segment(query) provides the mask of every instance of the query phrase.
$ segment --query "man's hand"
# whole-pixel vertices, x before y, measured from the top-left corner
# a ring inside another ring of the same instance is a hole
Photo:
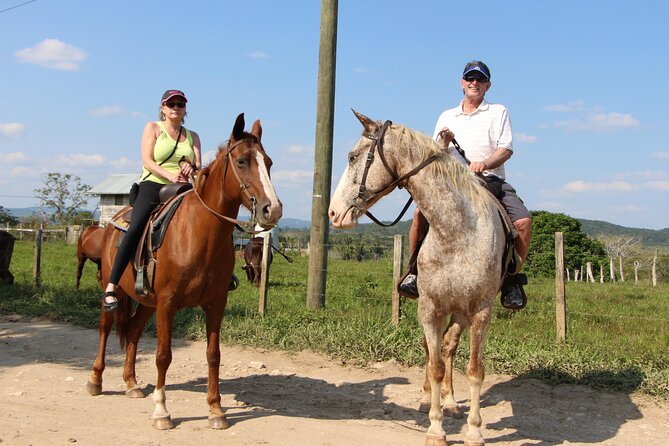
[[[437,142],[440,142],[443,146],[444,148],[448,148],[448,147],[454,138],[454,135],[452,131],[446,127],[444,127],[438,134],[437,138]]]

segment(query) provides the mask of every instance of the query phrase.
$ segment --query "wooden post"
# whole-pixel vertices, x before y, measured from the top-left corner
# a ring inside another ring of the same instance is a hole
[[[35,286],[39,288],[41,285],[41,253],[43,233],[43,229],[40,227],[35,233],[35,241],[34,264],[34,276]]]
[[[653,258],[652,267],[651,274],[652,272],[652,286],[655,287],[657,286],[657,280],[656,267],[658,255],[658,250],[656,247],[655,253]]]
[[[269,273],[269,255],[272,244],[272,237],[271,233],[267,233],[264,237],[263,244],[263,251],[261,265],[261,273],[259,291],[259,313],[261,317],[265,316],[267,308],[267,297]]]
[[[394,236],[393,274],[392,291],[392,323],[395,327],[399,327],[399,322],[401,315],[401,302],[399,293],[397,289],[397,284],[402,276],[404,268],[403,265],[403,235],[399,234]]]
[[[321,0],[321,18],[316,121],[316,140],[314,166],[309,261],[307,284],[307,307],[313,310],[325,308],[326,277],[327,273],[327,246],[329,231],[327,212],[330,200],[331,182],[335,92],[335,79],[338,0]]]
[[[566,298],[565,291],[564,268],[564,241],[562,232],[555,232],[555,247],[556,269],[556,335],[559,342],[565,341],[567,332],[566,321]]]

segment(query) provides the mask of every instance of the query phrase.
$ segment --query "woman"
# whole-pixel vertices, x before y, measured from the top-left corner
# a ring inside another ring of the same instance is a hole
[[[113,311],[117,309],[116,289],[122,275],[135,251],[143,230],[150,217],[151,212],[160,204],[159,191],[163,185],[178,182],[186,182],[193,171],[201,167],[201,146],[198,134],[183,127],[185,119],[187,98],[181,90],[167,90],[162,96],[159,115],[160,121],[146,123],[142,137],[141,145],[143,169],[136,200],[134,204],[131,223],[117,251],[107,287],[103,296],[103,311]],[[185,156],[190,162],[178,163]]]

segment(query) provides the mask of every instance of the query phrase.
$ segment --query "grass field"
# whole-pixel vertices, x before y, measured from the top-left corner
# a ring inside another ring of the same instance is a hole
[[[661,283],[653,289],[645,278],[643,283],[592,284],[568,282],[566,286],[568,319],[567,343],[556,343],[554,281],[545,279],[532,280],[526,289],[529,297],[528,308],[514,314],[496,305],[487,345],[485,362],[488,372],[537,378],[550,383],[581,384],[596,388],[669,398],[669,284]],[[388,259],[364,262],[331,260],[328,267],[326,309],[315,311],[306,310],[307,258],[295,258],[292,264],[277,256],[271,269],[267,316],[259,317],[257,289],[243,280],[239,289],[231,293],[222,329],[222,342],[293,351],[308,349],[323,352],[343,361],[360,364],[391,359],[410,365],[422,365],[424,361],[421,342],[421,329],[417,321],[415,301],[404,300],[400,328],[391,326],[391,298],[392,261]],[[85,269],[80,291],[74,289],[76,269],[75,247],[59,242],[44,243],[42,255],[42,288],[33,287],[33,242],[16,241],[11,269],[15,277],[15,285],[0,287],[0,313],[39,316],[88,327],[97,327],[100,294],[95,281],[95,266],[89,262]],[[203,313],[198,309],[186,309],[177,314],[176,336],[201,339],[204,333]],[[456,367],[463,371],[468,357],[468,343],[465,335],[458,351]],[[245,276],[238,261],[234,272],[241,280]],[[149,321],[148,333],[154,332],[153,321]]]

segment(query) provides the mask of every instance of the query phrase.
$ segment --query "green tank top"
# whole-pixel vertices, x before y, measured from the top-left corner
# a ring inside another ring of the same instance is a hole
[[[162,121],[156,121],[161,130],[154,146],[153,156],[155,161],[160,164],[162,168],[171,173],[175,173],[179,171],[179,161],[184,155],[189,161],[194,162],[195,157],[191,132],[184,127],[186,134],[186,140],[177,144],[177,148],[169,159],[165,160],[174,149],[176,141],[166,132]],[[152,173],[144,167],[141,175],[142,181],[150,181],[161,184],[169,184],[168,180]]]

